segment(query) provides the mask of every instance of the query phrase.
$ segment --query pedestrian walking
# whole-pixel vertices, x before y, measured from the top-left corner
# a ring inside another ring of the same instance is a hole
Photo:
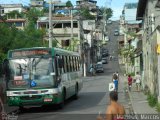
[[[112,56],[110,54],[110,62],[112,60]]]
[[[139,73],[140,72],[136,72],[135,81],[136,79],[135,83],[136,81],[136,88],[139,93],[141,86],[141,77]]]
[[[90,73],[92,77],[94,74],[94,70],[95,72],[93,65],[91,65],[90,69]]]
[[[117,75],[118,79],[119,82],[119,74],[117,70],[115,73]]]
[[[118,78],[116,74],[113,74],[113,82],[115,86],[115,91],[119,92],[118,91]]]
[[[129,91],[131,91],[132,83],[132,79],[131,75],[128,75],[128,87]]]
[[[124,106],[119,103],[118,102],[118,93],[115,91],[111,91],[109,95],[110,97],[110,104],[107,108],[106,113],[106,117],[103,118],[103,117],[99,115],[97,118],[97,120],[124,120],[125,111]]]

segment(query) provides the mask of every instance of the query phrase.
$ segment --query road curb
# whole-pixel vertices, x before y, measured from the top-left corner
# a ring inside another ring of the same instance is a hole
[[[128,94],[129,98],[128,98],[130,102],[131,103],[128,103],[131,108],[131,112],[134,114],[136,114],[135,110],[133,108],[133,103],[132,105],[133,102],[131,94],[128,89],[128,87],[125,83],[124,81],[123,85],[124,83],[124,90],[125,94]],[[124,71],[122,69],[121,64],[119,64],[120,71],[122,74],[123,80],[126,76],[123,75],[125,74]],[[120,62],[119,61],[119,63],[120,63]],[[126,90],[127,90],[127,91],[126,92]]]

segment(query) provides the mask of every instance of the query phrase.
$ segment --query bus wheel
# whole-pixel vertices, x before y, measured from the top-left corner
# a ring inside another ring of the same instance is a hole
[[[76,99],[74,100],[78,99],[78,84],[76,84],[75,91],[74,99]]]
[[[63,90],[63,94],[61,103],[59,104],[59,108],[62,109],[64,107],[65,103],[66,96],[66,92],[67,91]]]

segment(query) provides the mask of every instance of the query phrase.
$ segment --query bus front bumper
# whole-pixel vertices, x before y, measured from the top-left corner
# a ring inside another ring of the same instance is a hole
[[[7,99],[8,97],[7,101],[9,106],[33,106],[31,105],[35,106],[39,106],[51,104],[57,104],[61,102],[61,98],[63,98],[59,95],[55,94],[51,95],[36,95],[20,96],[8,96]]]

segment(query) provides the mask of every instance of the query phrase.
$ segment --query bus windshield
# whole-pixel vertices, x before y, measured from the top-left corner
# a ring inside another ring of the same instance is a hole
[[[54,85],[54,80],[52,75],[50,74],[54,72],[53,66],[54,66],[51,58],[47,57],[37,57],[35,58],[31,58],[19,59],[15,59],[9,60],[10,72],[10,76],[8,82],[7,80],[7,85],[8,89],[16,89],[36,88],[49,87],[53,87]]]

